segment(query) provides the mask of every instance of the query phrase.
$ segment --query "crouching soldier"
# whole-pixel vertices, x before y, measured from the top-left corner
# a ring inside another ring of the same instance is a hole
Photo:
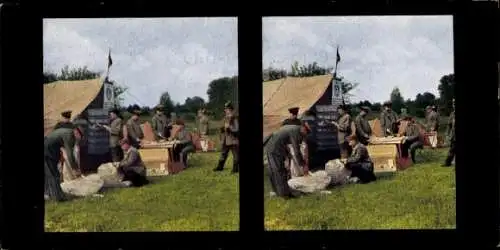
[[[133,186],[137,187],[145,185],[149,183],[146,177],[146,168],[143,161],[137,148],[131,146],[131,144],[127,139],[123,139],[120,143],[124,154],[124,158],[118,165],[117,172],[123,177],[122,182],[127,186]]]
[[[351,156],[346,159],[345,167],[352,172],[351,177],[353,182],[368,183],[376,180],[376,177],[374,173],[374,165],[370,157],[366,146],[358,141],[357,136],[353,135],[353,136],[348,137],[349,144],[353,149]]]
[[[404,140],[402,146],[402,153],[403,157],[408,157],[408,151],[410,152],[411,158],[413,163],[415,164],[416,162],[415,157],[417,148],[418,149],[422,149],[423,147],[423,142],[419,129],[415,123],[415,120],[411,117],[406,115],[403,119],[408,122],[404,135]]]

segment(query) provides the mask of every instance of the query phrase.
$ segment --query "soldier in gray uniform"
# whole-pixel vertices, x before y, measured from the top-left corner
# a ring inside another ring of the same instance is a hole
[[[428,106],[426,109],[427,113],[426,120],[426,130],[429,132],[436,132],[437,134],[439,123],[439,118],[434,106]],[[437,144],[437,135],[433,136],[429,136],[430,143],[432,148],[436,148]]]
[[[63,111],[61,114],[61,121],[56,124],[53,129],[55,130],[62,127],[68,128],[72,128],[73,126],[73,122],[72,124],[71,119],[72,111],[68,110],[69,111]]]
[[[455,148],[456,144],[455,133],[455,99],[453,99],[452,102],[453,107],[453,111],[450,114],[447,126],[447,132],[450,144],[450,146],[448,154],[444,164],[442,166],[446,167],[450,167],[452,164],[453,160],[455,157]]]
[[[111,121],[109,126],[105,125],[100,125],[103,127],[109,132],[110,136],[109,141],[110,139],[110,150],[113,163],[114,162],[120,162],[123,158],[123,152],[120,146],[120,142],[123,138],[123,121],[120,114],[119,110],[115,108],[109,111],[110,121]]]
[[[132,186],[139,187],[148,184],[149,182],[146,177],[146,168],[138,150],[134,147],[132,147],[127,139],[123,139],[120,143],[123,151],[124,151],[124,157],[122,161],[118,165],[117,172],[123,177],[122,181]]]
[[[188,154],[195,152],[195,148],[193,144],[192,139],[189,132],[185,129],[185,123],[181,119],[177,119],[175,122],[176,125],[179,126],[179,129],[175,135],[171,135],[174,137],[172,139],[178,140],[180,142],[175,146],[174,151],[175,157],[179,156],[181,162],[187,169],[188,165]]]
[[[298,119],[299,108],[297,107],[291,107],[293,108],[289,108],[288,110],[290,114],[290,117],[286,119],[282,122],[282,126],[287,125],[301,125],[301,121],[302,120]]]
[[[237,118],[234,112],[233,106],[231,102],[226,102],[224,109],[225,114],[224,121],[224,126],[220,128],[221,135],[222,151],[217,167],[212,170],[215,171],[221,171],[223,170],[230,150],[233,157],[233,166],[232,173],[237,173],[239,170],[239,123]]]
[[[144,137],[139,118],[139,116],[141,112],[139,107],[135,105],[132,111],[132,115],[130,119],[126,123],[128,138],[127,138],[130,144],[134,147],[138,149],[140,146],[141,141]]]
[[[156,112],[152,119],[152,127],[155,137],[156,140],[165,139],[170,137],[170,130],[172,126],[172,124],[164,113],[164,106],[162,105],[157,105],[155,108],[155,112]]]
[[[402,146],[402,153],[403,157],[407,157],[408,155],[408,151],[410,151],[410,155],[413,163],[416,163],[415,157],[417,148],[418,149],[422,149],[423,148],[423,144],[422,137],[421,137],[419,129],[415,123],[415,119],[409,116],[405,116],[403,119],[408,122],[404,135],[404,140]]]
[[[347,155],[351,155],[352,151],[352,149],[346,139],[346,137],[351,135],[352,133],[351,128],[351,124],[352,120],[350,115],[345,111],[347,111],[345,107],[346,106],[339,106],[337,110],[338,110],[339,116],[337,122],[334,122],[338,130],[338,134],[339,144],[341,148],[341,150],[347,153]]]
[[[398,120],[397,114],[392,110],[392,104],[391,102],[387,102],[383,104],[383,110],[380,115],[380,123],[383,136],[386,137],[394,134],[398,131],[394,128],[397,128],[397,124]]]
[[[208,135],[209,131],[209,118],[208,116],[205,108],[203,108],[199,110],[198,115],[198,130],[201,137],[205,137]]]
[[[58,163],[61,158],[61,148],[65,151],[69,165],[75,171],[76,177],[80,176],[80,170],[74,155],[74,147],[82,137],[83,134],[81,129],[73,125],[73,128],[63,127],[54,130],[44,138],[44,158],[45,180],[45,197],[48,199],[54,199],[57,201],[63,201],[67,199],[60,186],[60,173],[58,167]]]
[[[293,196],[287,183],[288,177],[288,171],[285,166],[285,159],[290,156],[295,156],[295,161],[300,167],[304,168],[305,162],[300,149],[300,145],[310,131],[309,125],[305,122],[300,126],[294,125],[287,125],[283,126],[277,131],[268,136],[264,140],[264,150],[266,158],[267,156],[269,176],[273,192],[278,196],[285,198],[292,198]],[[294,152],[290,154],[287,144],[291,144]]]
[[[351,147],[353,147],[353,151],[351,155],[346,159],[345,168],[352,171],[351,176],[353,178],[358,178],[360,183],[368,183],[376,180],[376,177],[374,173],[374,165],[370,157],[366,146],[360,143],[355,135],[347,137]]]
[[[355,127],[356,129],[355,134],[359,142],[365,145],[368,145],[370,137],[372,136],[372,131],[368,121],[366,117],[369,111],[369,107],[363,106],[359,108],[361,110],[359,114],[355,119]]]

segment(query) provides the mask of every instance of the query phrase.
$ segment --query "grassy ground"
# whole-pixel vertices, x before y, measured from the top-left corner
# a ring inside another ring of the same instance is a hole
[[[267,230],[317,230],[340,229],[385,229],[454,228],[456,223],[455,208],[455,179],[454,168],[440,168],[446,154],[446,149],[440,149],[435,151],[427,150],[420,152],[416,158],[423,163],[414,165],[408,169],[397,173],[393,176],[382,177],[376,182],[368,184],[355,184],[333,189],[331,194],[314,194],[287,201],[279,198],[269,198],[270,186],[266,176],[265,183],[265,225]]]
[[[219,153],[198,153],[190,156],[190,168],[174,176],[155,177],[150,185],[140,188],[118,189],[106,191],[103,198],[93,197],[83,198],[63,203],[47,202],[45,206],[45,223],[46,231],[55,232],[72,232],[77,231],[86,232],[130,231],[239,231],[239,201],[238,176],[230,173],[232,160],[231,155],[227,161],[225,171],[218,173],[211,172],[218,162]],[[192,128],[193,124],[187,125]]]

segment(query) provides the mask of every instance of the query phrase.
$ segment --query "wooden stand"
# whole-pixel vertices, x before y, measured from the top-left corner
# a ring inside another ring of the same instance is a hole
[[[173,154],[174,149],[175,141],[168,141],[170,142],[156,143],[152,143],[144,144],[143,146],[139,151],[144,162],[147,168],[151,168],[154,175],[170,175],[175,174],[185,169],[185,166],[179,161],[174,161],[175,158]]]
[[[403,137],[394,137],[392,138],[377,138],[370,143],[367,147],[369,154],[371,158],[374,163],[374,169],[376,173],[385,172],[395,172],[399,170],[403,170],[409,167],[411,163],[410,159],[406,157],[402,157],[402,145]]]

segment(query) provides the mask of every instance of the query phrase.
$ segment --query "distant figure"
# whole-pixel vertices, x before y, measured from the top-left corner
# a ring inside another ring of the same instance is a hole
[[[408,115],[408,113],[406,112],[408,112],[406,108],[402,108],[401,111],[401,116],[403,117]]]
[[[78,142],[82,137],[83,134],[80,128],[74,126],[71,128],[65,127],[61,127],[53,131],[44,138],[44,158],[45,180],[45,199],[54,199],[57,201],[64,201],[68,199],[63,192],[60,185],[61,183],[60,173],[58,168],[58,164],[61,158],[61,150],[64,150],[70,167],[75,172],[75,177],[79,177],[81,174],[79,167],[74,154],[74,149]]]
[[[426,119],[426,126],[427,132],[434,133],[434,134],[429,136],[429,139],[431,146],[433,149],[437,147],[437,141],[438,121],[438,115],[433,106],[428,106],[426,109],[427,114]]]
[[[72,111],[68,110],[61,113],[61,121],[60,121],[54,126],[54,130],[60,128],[64,127],[67,128],[73,128],[73,124],[71,121]]]
[[[402,153],[404,157],[408,157],[408,150],[410,153],[411,159],[413,163],[416,163],[415,154],[416,156],[416,151],[417,149],[421,149],[423,148],[423,144],[418,126],[416,124],[414,118],[413,118],[409,116],[405,116],[403,119],[408,122],[404,135],[404,140],[402,146]]]
[[[238,119],[234,113],[234,109],[231,102],[226,102],[224,109],[225,114],[223,127],[220,128],[221,135],[222,151],[217,167],[212,170],[215,171],[221,171],[223,170],[230,150],[233,157],[233,166],[232,173],[238,173],[239,169],[239,124]]]
[[[157,105],[155,108],[155,114],[152,119],[152,128],[154,132],[155,138],[156,140],[165,139],[170,137],[170,130],[172,126],[170,125],[172,125],[167,117],[164,113],[164,106],[162,105]]]
[[[301,125],[301,123],[300,119],[298,119],[299,108],[297,107],[291,107],[293,108],[289,108],[288,110],[290,114],[290,117],[286,119],[282,122],[282,126],[289,125]]]
[[[137,187],[145,185],[149,183],[146,177],[146,168],[143,162],[139,152],[136,148],[131,145],[127,139],[123,139],[121,142],[121,146],[124,153],[124,158],[119,164],[117,170],[119,174],[123,176],[122,180],[126,186],[133,186]]]
[[[110,150],[113,162],[120,162],[123,158],[123,152],[120,145],[120,142],[123,138],[123,131],[122,129],[123,125],[123,121],[120,114],[119,110],[115,108],[109,111],[110,121],[111,121],[109,126],[105,125],[101,125],[110,133]]]
[[[185,125],[183,121],[179,119],[178,118],[175,122],[176,125],[180,128],[173,134],[171,139],[178,140],[179,144],[176,145],[174,149],[174,155],[179,157],[180,162],[184,165],[185,168],[189,167],[188,166],[188,154],[191,153],[195,152],[195,150],[190,134],[186,129],[185,131]]]
[[[349,145],[348,140],[347,142],[346,137],[351,135],[352,133],[351,128],[351,124],[352,120],[350,115],[345,111],[347,111],[345,107],[345,106],[342,105],[337,108],[339,115],[338,121],[332,123],[337,126],[338,132],[338,136],[339,144],[341,148],[341,151],[347,153],[348,157],[352,153],[352,149]]]
[[[144,137],[144,134],[140,125],[139,116],[141,113],[139,106],[135,106],[132,111],[132,115],[130,119],[129,119],[126,124],[128,139],[127,137],[129,143],[134,147],[138,149],[140,148],[141,141]]]
[[[380,115],[380,122],[382,133],[384,137],[390,136],[398,132],[395,128],[397,128],[397,124],[398,120],[397,115],[392,109],[392,104],[390,101],[383,104],[383,110]]]
[[[360,111],[359,115],[355,118],[355,126],[356,130],[355,133],[357,140],[361,143],[367,146],[372,135],[372,131],[369,123],[366,117],[369,111],[369,108],[365,106],[361,106],[363,107],[360,107]]]
[[[201,108],[198,112],[198,130],[201,137],[203,138],[209,135],[209,118],[208,116],[205,108]]]
[[[447,126],[447,133],[449,140],[450,147],[449,150],[447,157],[444,164],[442,165],[445,167],[449,167],[453,164],[452,163],[455,158],[455,152],[456,154],[455,148],[456,144],[455,133],[455,99],[453,99],[452,102],[453,111],[450,114]]]
[[[346,161],[345,168],[352,171],[351,178],[358,178],[360,183],[368,183],[376,180],[376,177],[374,173],[374,165],[370,157],[367,149],[365,145],[359,143],[357,137],[354,135],[347,138],[351,147],[353,147],[353,151],[350,157],[348,157]]]
[[[295,125],[286,125],[282,127],[277,131],[268,136],[264,140],[264,150],[268,163],[269,176],[273,192],[280,197],[287,198],[293,198],[293,196],[288,185],[288,171],[285,166],[286,159],[291,156],[295,158],[293,159],[300,168],[307,169],[306,163],[300,149],[300,145],[307,135],[311,130],[306,121],[299,126]],[[293,153],[289,152],[288,145],[292,144]]]

